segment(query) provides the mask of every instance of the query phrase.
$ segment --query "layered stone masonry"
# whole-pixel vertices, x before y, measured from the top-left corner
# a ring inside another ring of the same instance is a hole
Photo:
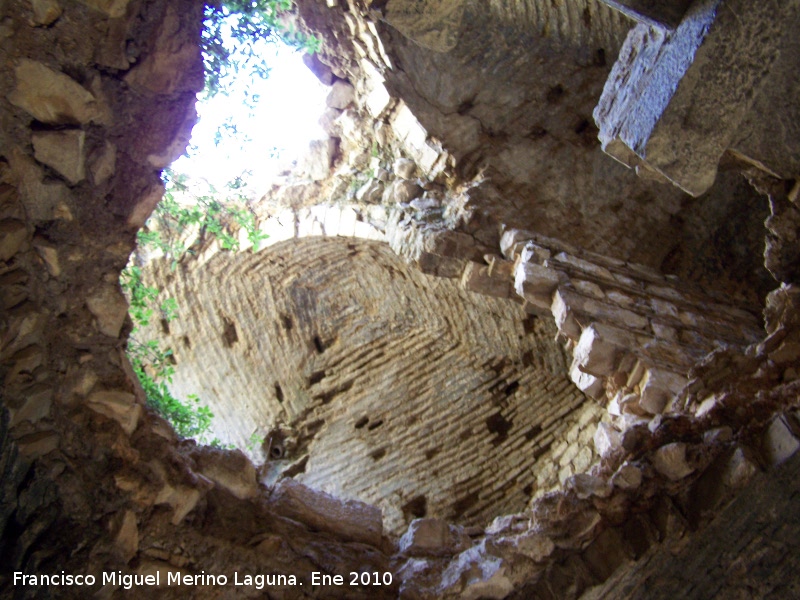
[[[689,382],[689,370],[706,355],[717,349],[730,348],[740,351],[764,336],[760,320],[751,312],[725,302],[724,298],[700,291],[645,267],[575,250],[555,240],[516,230],[504,232],[500,246],[506,258],[514,261],[514,287],[530,311],[542,315],[552,315],[561,335],[574,355],[569,374],[575,384],[588,395],[607,402],[609,412],[621,430],[659,415],[680,413],[683,409],[681,393]]]

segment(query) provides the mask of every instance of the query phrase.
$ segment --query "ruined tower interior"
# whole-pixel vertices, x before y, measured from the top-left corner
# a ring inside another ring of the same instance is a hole
[[[306,65],[330,90],[321,123],[327,135],[253,209],[271,235],[263,248],[231,253],[211,242],[176,267],[164,257],[135,254],[136,236],[164,194],[161,172],[185,151],[196,117],[196,94],[204,87],[200,42],[204,3],[197,0],[0,0],[0,563],[0,596],[11,598],[122,598],[145,592],[155,598],[271,598],[778,599],[800,597],[797,556],[800,428],[800,126],[798,81],[800,2],[778,0],[296,0],[286,19],[322,43]],[[147,403],[124,350],[132,325],[118,278],[129,260],[139,261],[147,278],[185,309],[178,321],[152,329],[174,349],[176,395],[199,394],[209,401],[223,449],[180,438]],[[158,585],[132,591],[117,583],[89,587],[19,583],[12,575],[62,573],[162,575],[229,574],[229,585]],[[291,574],[298,582],[259,588],[231,585],[234,575]],[[312,585],[311,575],[381,574],[380,584]]]

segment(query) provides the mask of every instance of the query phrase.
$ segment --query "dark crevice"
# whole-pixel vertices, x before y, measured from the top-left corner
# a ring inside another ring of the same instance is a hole
[[[418,495],[403,505],[402,509],[405,519],[409,521],[415,518],[424,518],[427,514],[427,498],[423,495]]]
[[[493,439],[493,444],[497,446],[508,438],[508,434],[512,427],[513,422],[504,418],[500,412],[497,412],[485,420],[488,431],[498,436]]]

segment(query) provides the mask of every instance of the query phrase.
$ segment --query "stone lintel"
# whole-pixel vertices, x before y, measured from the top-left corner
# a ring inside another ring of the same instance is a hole
[[[755,4],[740,0],[698,0],[691,5],[677,29],[670,31],[639,24],[629,34],[594,113],[604,150],[628,166],[641,170],[645,166],[656,171],[694,197],[708,190],[715,180],[719,162],[726,150],[737,145],[737,139],[761,90],[771,79],[772,67],[780,53],[781,33],[794,19],[793,8],[772,0]]]

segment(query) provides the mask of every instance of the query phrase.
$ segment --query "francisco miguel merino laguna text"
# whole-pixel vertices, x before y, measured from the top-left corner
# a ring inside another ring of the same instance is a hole
[[[224,586],[229,584],[229,576],[222,574],[208,574],[203,571],[199,574],[183,574],[178,571],[166,571],[166,582],[159,571],[149,574],[125,574],[121,571],[103,572],[100,577],[90,574],[69,574],[63,571],[59,573],[44,575],[31,575],[16,571],[13,575],[13,586],[93,586],[98,583],[105,585],[119,586],[127,590],[142,586],[178,585],[189,586]],[[234,572],[232,584],[236,586],[249,586],[260,590],[267,586],[289,586],[302,585],[294,575],[272,574],[259,574],[253,575]]]

